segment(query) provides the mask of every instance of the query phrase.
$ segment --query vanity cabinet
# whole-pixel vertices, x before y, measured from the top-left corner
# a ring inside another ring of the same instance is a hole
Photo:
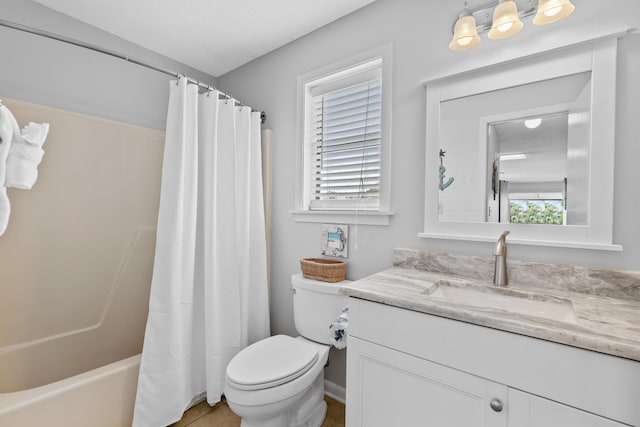
[[[350,336],[348,350],[349,360],[347,369],[355,374],[350,376],[349,388],[353,388],[347,399],[347,426],[386,427],[390,426],[485,427],[503,427],[507,425],[505,411],[491,410],[491,401],[500,406],[505,399],[507,391],[504,386],[457,370]]]
[[[509,389],[508,394],[508,402],[509,406],[508,417],[508,425],[520,427],[562,427],[566,426],[587,427],[617,427],[626,425],[579,410],[566,405],[513,389]]]
[[[346,422],[349,427],[401,426],[466,427],[595,427],[640,426],[640,363],[555,343],[351,297],[349,301],[350,334],[347,352],[347,391]]]

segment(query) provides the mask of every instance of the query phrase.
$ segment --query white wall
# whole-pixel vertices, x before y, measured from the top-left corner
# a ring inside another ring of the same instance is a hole
[[[396,247],[420,248],[474,255],[491,256],[493,245],[489,243],[421,239],[416,235],[423,230],[425,118],[424,89],[419,82],[426,79],[547,49],[566,41],[577,41],[603,31],[625,27],[640,27],[640,2],[633,0],[612,0],[604,7],[596,2],[576,1],[576,12],[565,21],[537,28],[527,18],[523,31],[510,39],[491,41],[484,36],[479,46],[468,52],[452,52],[447,49],[454,21],[463,6],[463,2],[412,0],[380,0],[303,38],[281,48],[219,78],[219,86],[267,113],[267,127],[274,129],[274,192],[272,258],[272,329],[274,333],[295,334],[289,289],[291,273],[299,271],[298,259],[319,254],[320,224],[295,223],[289,211],[294,208],[296,149],[296,78],[300,75],[389,42],[393,42],[393,142],[391,207],[396,213],[389,227],[359,226],[356,234],[352,226],[347,275],[351,279],[357,279],[392,265],[392,249]],[[629,34],[619,44],[616,143],[614,241],[625,246],[622,254],[575,249],[533,247],[512,245],[509,250],[510,257],[516,259],[633,269],[640,270],[640,230],[635,219],[640,211],[640,193],[637,189],[640,173],[637,162],[640,157],[640,146],[637,142],[640,126],[637,116],[640,104],[640,34]],[[326,377],[344,385],[344,354],[332,355]],[[471,9],[485,2],[473,0],[469,2]]]
[[[165,129],[169,82],[170,76],[109,56],[64,43],[0,26],[0,100],[3,96],[48,106],[161,130]],[[213,77],[61,14],[29,0],[0,0],[0,18],[9,21],[47,31],[103,47],[155,65],[190,76],[213,85],[217,82]]]

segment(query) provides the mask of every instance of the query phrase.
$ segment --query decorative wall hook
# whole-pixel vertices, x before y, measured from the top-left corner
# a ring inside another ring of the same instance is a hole
[[[496,200],[496,194],[498,193],[499,189],[499,175],[497,163],[497,160],[494,160],[492,168],[492,176],[491,180],[492,186],[493,196],[493,200]]]
[[[446,152],[441,149],[440,150],[439,155],[440,159],[439,174],[439,189],[442,191],[447,188],[453,183],[454,179],[454,177],[450,177],[446,182],[447,183],[444,182],[446,169],[443,165],[443,159],[445,156]]]

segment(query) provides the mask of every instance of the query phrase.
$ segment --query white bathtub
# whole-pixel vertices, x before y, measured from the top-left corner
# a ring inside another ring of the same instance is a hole
[[[110,427],[131,426],[132,421],[140,359],[140,354],[87,372],[46,385],[22,391],[0,394],[0,426],[23,427],[49,426],[54,427]]]

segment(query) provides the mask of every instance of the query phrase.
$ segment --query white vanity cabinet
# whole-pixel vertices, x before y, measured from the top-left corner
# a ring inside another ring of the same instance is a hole
[[[562,404],[514,389],[509,389],[508,394],[508,402],[509,406],[508,417],[508,425],[522,427],[563,427],[567,426],[586,427],[614,427],[626,425]]]
[[[640,426],[640,363],[555,343],[351,297],[349,301],[349,342],[347,350],[347,407],[346,422],[348,427],[402,426],[465,427],[591,427]]]
[[[432,362],[350,336],[348,351],[349,392],[347,405],[348,411],[347,426],[386,427],[392,426],[483,427],[503,427],[507,425],[505,411],[498,412],[491,409],[491,400],[496,405],[502,405],[508,391],[505,386]]]

